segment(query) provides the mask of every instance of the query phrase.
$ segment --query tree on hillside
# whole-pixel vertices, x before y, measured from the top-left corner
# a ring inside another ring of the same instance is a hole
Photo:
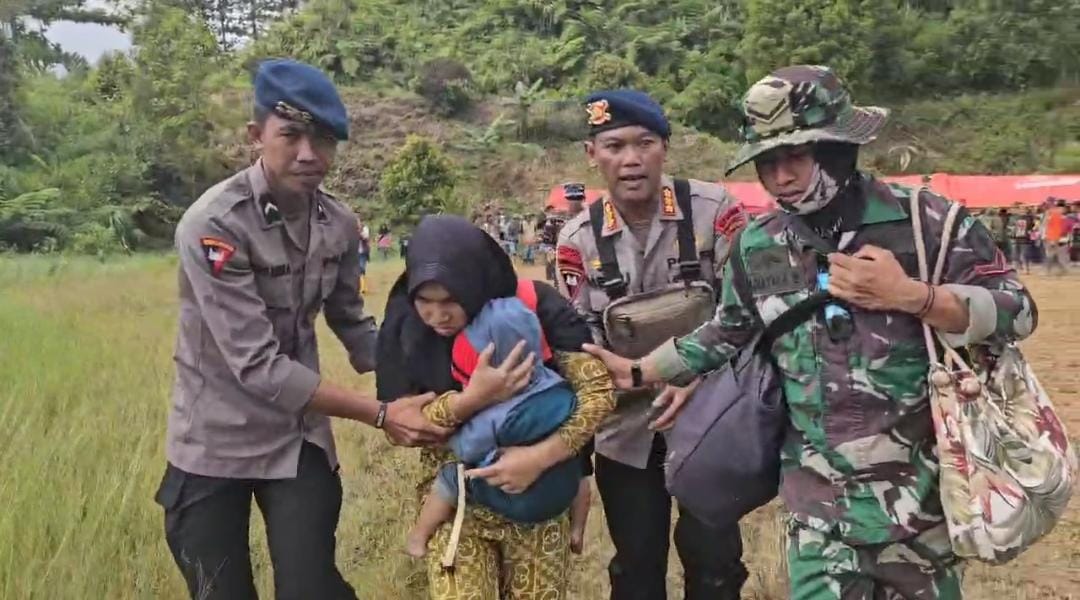
[[[369,78],[375,70],[380,68],[397,73],[401,66],[396,52],[403,36],[399,29],[410,22],[403,18],[391,0],[366,0],[362,10],[356,0],[310,0],[302,11],[273,25],[266,36],[255,42],[245,54],[245,63],[252,64],[268,56],[292,56],[311,63],[325,70],[340,83],[349,83]]]
[[[667,103],[667,107],[672,116],[682,122],[692,124],[698,128],[731,140],[736,136],[741,119],[738,103],[745,90],[745,77],[737,63],[732,63],[730,70],[717,72],[704,70],[700,76],[692,78],[690,84]]]
[[[446,116],[454,116],[467,108],[471,102],[472,75],[463,64],[455,60],[444,58],[438,58],[427,62],[422,66],[414,84],[414,90],[429,101],[439,114]]]
[[[636,88],[645,88],[646,76],[637,67],[634,63],[629,60],[613,54],[598,54],[589,63],[589,75],[587,79],[587,86],[591,89]]]
[[[58,44],[49,41],[44,34],[45,27],[58,20],[104,24],[121,24],[124,19],[100,9],[87,9],[84,0],[4,0],[0,5],[0,158],[7,162],[15,162],[18,150],[25,148],[32,139],[20,119],[19,87],[24,69],[32,73],[42,73],[57,65],[63,65],[69,72],[86,70],[86,60],[78,55],[63,51]]]
[[[132,85],[132,108],[143,118],[145,151],[154,161],[152,172],[154,187],[165,199],[185,203],[191,202],[215,179],[222,174],[219,156],[211,142],[214,102],[211,87],[213,77],[221,70],[222,60],[214,36],[202,22],[178,9],[165,6],[151,6],[135,31],[136,51],[134,55],[135,73]]]
[[[950,14],[948,21],[951,55],[948,66],[959,80],[977,89],[1012,89],[1035,85],[1052,85],[1059,82],[1076,81],[1080,71],[1080,0],[1032,0],[1012,6],[998,1],[974,0],[962,4]]]
[[[515,119],[518,140],[523,141],[527,140],[531,129],[530,118],[533,106],[539,101],[543,83],[543,79],[537,79],[530,84],[523,81],[516,82],[514,88],[514,97],[508,103],[514,107]]]
[[[19,109],[16,95],[20,81],[20,70],[16,60],[14,44],[10,38],[0,32],[0,161],[6,164],[14,161],[15,154],[24,142],[24,128],[19,117]]]
[[[877,88],[891,86],[897,77],[896,68],[899,64],[896,54],[900,46],[899,15],[895,2],[888,0],[747,0],[745,34],[741,46],[741,54],[748,69],[749,80],[753,81],[782,66],[803,63],[829,65],[858,93],[861,89],[872,93]]]
[[[132,60],[127,54],[118,52],[105,53],[99,60],[97,66],[88,78],[88,84],[92,90],[95,99],[110,102],[121,101],[130,89],[135,78],[135,67]]]
[[[300,0],[163,0],[193,14],[198,15],[213,33],[221,50],[229,51],[244,42],[259,39],[273,22],[294,11],[300,6]]]
[[[453,201],[452,195],[457,181],[457,175],[452,165],[431,141],[411,134],[381,175],[379,194],[387,217],[394,226],[415,226],[424,215],[442,213]]]

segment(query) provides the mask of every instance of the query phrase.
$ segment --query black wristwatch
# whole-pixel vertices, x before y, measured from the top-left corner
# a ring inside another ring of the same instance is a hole
[[[380,406],[374,424],[375,428],[379,429],[383,428],[384,424],[387,414],[388,402],[380,402]]]
[[[630,370],[632,382],[632,386],[636,388],[643,387],[643,375],[641,367],[641,360],[633,360]]]

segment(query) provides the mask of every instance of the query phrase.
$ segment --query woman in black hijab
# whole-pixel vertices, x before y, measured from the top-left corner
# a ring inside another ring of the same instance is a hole
[[[492,237],[462,218],[451,216],[426,217],[415,231],[407,255],[405,272],[392,288],[378,342],[377,392],[383,401],[424,392],[439,394],[435,401],[423,411],[437,425],[453,428],[484,408],[510,396],[526,383],[532,367],[529,358],[518,365],[513,355],[501,366],[486,365],[483,357],[465,390],[451,375],[452,340],[491,299],[518,295],[519,283],[511,261]],[[439,600],[466,597],[515,597],[523,595],[565,599],[569,550],[579,553],[588,506],[588,482],[586,478],[573,508],[573,525],[569,514],[538,524],[515,523],[478,506],[468,505],[453,570],[443,569],[440,559],[450,542],[449,526],[444,526],[431,541],[427,558],[431,597]],[[550,364],[573,386],[578,398],[577,409],[564,426],[547,439],[532,446],[502,449],[499,461],[472,474],[511,493],[526,490],[547,468],[570,458],[588,444],[595,429],[614,406],[613,386],[601,362],[581,352],[581,344],[590,341],[588,326],[567,301],[547,284],[534,281],[536,313],[547,341],[555,355]],[[444,449],[425,449],[421,456],[432,478],[438,466],[454,458]],[[590,450],[581,455],[586,464]]]

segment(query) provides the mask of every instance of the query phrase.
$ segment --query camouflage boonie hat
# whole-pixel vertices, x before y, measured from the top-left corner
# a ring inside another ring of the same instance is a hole
[[[809,65],[796,65],[782,68],[761,79],[748,90],[741,103],[743,118],[740,133],[743,143],[727,170],[728,174],[758,156],[776,147],[822,141],[844,142],[862,145],[874,140],[886,121],[889,111],[883,108],[855,106],[843,81],[829,67]]]

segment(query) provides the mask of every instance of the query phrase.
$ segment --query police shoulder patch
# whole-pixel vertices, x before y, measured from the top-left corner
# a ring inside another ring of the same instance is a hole
[[[581,252],[576,248],[564,245],[560,245],[557,250],[556,263],[559,276],[565,286],[570,299],[576,298],[582,286],[585,276],[584,262]]]
[[[715,234],[720,235],[731,241],[736,232],[746,225],[746,216],[745,212],[740,205],[733,203],[730,207],[719,212],[714,222],[714,230]]]
[[[214,276],[219,276],[225,265],[235,252],[235,246],[213,237],[201,237],[200,244],[211,271]]]

